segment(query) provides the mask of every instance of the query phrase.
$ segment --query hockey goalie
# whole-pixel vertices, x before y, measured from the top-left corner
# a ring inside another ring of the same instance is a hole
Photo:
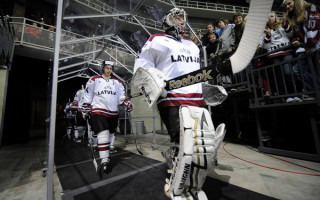
[[[248,17],[247,25],[244,31],[245,43],[241,40],[238,48],[234,55],[228,60],[222,62],[213,68],[200,70],[200,64],[199,49],[193,42],[183,39],[184,29],[187,22],[187,14],[183,9],[177,8],[172,8],[163,20],[163,27],[166,34],[156,34],[151,36],[142,49],[140,54],[135,63],[134,68],[133,83],[144,95],[149,107],[156,105],[159,111],[161,119],[164,122],[173,145],[164,155],[170,168],[172,168],[170,179],[166,181],[165,187],[165,191],[168,197],[175,200],[193,200],[207,200],[206,194],[201,189],[206,178],[208,171],[216,156],[219,147],[225,135],[225,125],[221,124],[215,129],[212,122],[210,114],[204,107],[207,105],[214,106],[219,104],[226,99],[227,94],[223,87],[203,84],[208,79],[213,79],[220,75],[227,75],[239,72],[247,66],[253,56],[266,22],[267,16],[271,8],[272,1],[266,0],[252,0],[250,6],[250,10],[254,10],[253,14],[256,18]]]

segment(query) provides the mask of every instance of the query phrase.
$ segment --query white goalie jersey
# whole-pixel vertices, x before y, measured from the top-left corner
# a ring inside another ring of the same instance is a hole
[[[123,99],[125,98],[125,94],[124,87],[118,78],[111,77],[110,79],[106,79],[101,76],[92,76],[86,85],[86,87],[82,103],[91,104],[92,108],[92,115],[100,115],[108,117],[118,117],[118,104],[121,104]]]
[[[134,70],[135,71],[140,67],[147,69],[150,68],[155,68],[160,71],[169,79],[171,79],[191,72],[200,69],[200,61],[199,48],[191,41],[184,39],[180,41],[169,35],[163,34],[156,34],[151,36],[142,49],[142,51],[137,60],[135,61]],[[167,96],[158,100],[158,107],[177,106],[185,105],[196,106],[203,106],[206,104],[202,96],[202,88],[201,83],[196,84],[181,88],[168,91]]]

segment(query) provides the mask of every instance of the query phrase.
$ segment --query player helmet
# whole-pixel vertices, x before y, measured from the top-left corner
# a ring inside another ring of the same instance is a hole
[[[112,66],[112,71],[114,68],[114,62],[105,60],[106,61],[103,61],[101,69],[101,74],[105,73],[104,72],[104,70],[103,70],[105,66],[110,65]]]
[[[177,8],[172,8],[166,16],[164,16],[162,26],[166,33],[174,31],[175,35],[176,33],[176,38],[181,38],[181,35],[183,38],[185,22],[186,24],[187,22],[187,13],[183,10],[185,9]],[[176,24],[175,21],[177,19],[184,22],[183,27],[180,27],[182,26]]]

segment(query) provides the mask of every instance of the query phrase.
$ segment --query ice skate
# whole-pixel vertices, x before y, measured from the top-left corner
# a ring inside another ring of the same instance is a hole
[[[171,147],[164,152],[161,152],[162,156],[165,158],[168,169],[168,173],[172,173],[172,170],[177,156],[179,151],[179,148],[175,146]]]
[[[103,173],[107,174],[110,170],[110,164],[109,166],[110,162],[110,159],[108,158],[103,158],[101,161],[101,163],[99,171],[100,176],[101,178]]]
[[[82,139],[81,141],[81,138],[74,138],[74,142],[78,144],[81,143]]]

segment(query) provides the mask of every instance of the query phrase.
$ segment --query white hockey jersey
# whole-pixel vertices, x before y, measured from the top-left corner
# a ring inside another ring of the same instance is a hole
[[[121,83],[119,79],[112,77],[110,79],[106,79],[101,76],[94,76],[89,79],[86,85],[86,87],[83,99],[81,103],[91,104],[92,108],[92,115],[100,115],[108,117],[118,117],[118,104],[121,104],[122,102],[120,99],[125,97],[125,93],[123,84]]]
[[[73,102],[68,102],[66,105],[65,109],[64,110],[66,118],[73,118],[75,116],[75,112],[73,112],[72,107]]]
[[[76,93],[74,97],[74,102],[78,103],[78,108],[81,109],[83,103],[83,99],[85,90],[81,89],[79,89]]]
[[[271,35],[269,36],[268,37],[265,33],[262,37],[264,38],[262,45],[262,48],[266,49],[269,52],[275,51],[275,50],[286,47],[291,45],[290,39],[289,38],[292,34],[291,32],[287,33],[283,27],[281,27],[277,30],[271,30]],[[278,51],[267,56],[270,58],[283,55],[288,55],[292,53],[292,49],[288,49],[286,50]]]
[[[139,67],[148,68],[156,68],[162,72],[170,79],[177,77],[181,75],[189,73],[196,70],[200,69],[200,57],[199,48],[192,42],[188,40],[184,39],[180,41],[173,37],[169,35],[163,34],[156,34],[151,36],[142,49],[141,53],[135,62],[134,71]],[[202,96],[202,87],[201,83],[196,84],[169,91],[167,97],[159,99],[157,103],[159,108],[163,107],[174,106],[188,105],[193,106],[204,106],[205,102]]]

